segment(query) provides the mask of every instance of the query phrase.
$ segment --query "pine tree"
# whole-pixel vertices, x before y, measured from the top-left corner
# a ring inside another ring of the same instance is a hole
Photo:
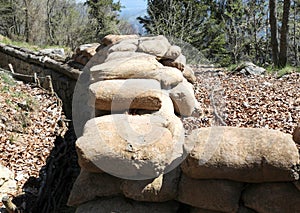
[[[103,37],[108,34],[117,34],[118,32],[117,23],[118,25],[117,12],[120,12],[121,6],[120,2],[115,2],[112,0],[89,0],[84,3],[88,6],[89,10],[90,27],[92,32],[96,32],[90,35],[92,41],[93,37],[94,39],[98,39]]]
[[[147,8],[148,15],[143,17],[138,18],[139,22],[143,25],[149,34],[157,35],[161,34],[166,36],[175,38],[189,43],[196,47],[201,40],[201,34],[204,22],[208,15],[208,11],[207,13],[208,6],[204,4],[201,4],[201,1],[193,0],[185,0],[181,1],[177,0],[148,0],[148,10]]]

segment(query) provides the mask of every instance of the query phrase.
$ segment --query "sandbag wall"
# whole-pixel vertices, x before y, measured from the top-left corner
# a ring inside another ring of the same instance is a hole
[[[20,78],[26,82],[31,82],[35,81],[33,77],[35,73],[40,80],[40,82],[42,87],[48,89],[48,82],[44,81],[46,76],[51,76],[51,80],[52,84],[54,90],[61,99],[63,103],[63,107],[65,114],[66,112],[67,117],[71,118],[72,110],[72,98],[75,85],[79,75],[81,74],[80,70],[72,67],[65,63],[57,61],[45,55],[30,50],[25,48],[21,48],[16,46],[11,45],[7,45],[0,43],[0,67],[9,70],[9,64],[11,64],[13,68],[15,73],[20,74],[28,75],[28,77],[24,77]]]
[[[76,146],[81,172],[74,184],[67,205],[77,206],[77,212],[126,212],[130,213],[149,212],[191,212],[195,213],[234,212],[257,212],[261,213],[286,212],[297,212],[300,208],[300,193],[298,189],[299,169],[299,153],[291,136],[274,130],[260,129],[244,129],[229,127],[214,127],[195,130],[186,137],[179,116],[191,116],[199,107],[193,93],[194,74],[186,65],[185,59],[179,47],[171,45],[164,36],[151,37],[123,36],[110,35],[104,38],[96,54],[87,65],[85,72],[90,77],[89,94],[89,103],[95,110],[98,116],[87,121],[84,127],[82,136],[76,141]]]

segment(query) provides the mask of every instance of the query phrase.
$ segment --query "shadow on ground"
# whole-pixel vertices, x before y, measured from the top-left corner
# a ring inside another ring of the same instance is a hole
[[[24,194],[14,198],[13,201],[22,212],[29,213],[68,213],[75,212],[75,208],[69,207],[66,204],[73,184],[80,171],[77,161],[77,157],[75,147],[76,135],[71,124],[64,137],[58,136],[55,141],[55,145],[47,159],[46,164],[40,171],[38,178],[30,177],[23,187]]]

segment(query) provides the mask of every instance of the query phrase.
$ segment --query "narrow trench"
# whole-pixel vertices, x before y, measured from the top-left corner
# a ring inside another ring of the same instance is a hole
[[[22,203],[26,203],[26,206],[21,206],[25,213],[68,213],[75,212],[75,208],[66,205],[72,186],[80,172],[80,168],[77,162],[77,157],[75,147],[76,136],[71,123],[70,123],[69,128],[64,137],[57,136],[54,143],[54,146],[49,155],[46,161],[46,165],[41,169],[38,178],[30,177],[23,187],[24,194],[13,199],[14,203],[19,207]],[[32,187],[38,190],[37,194],[33,195],[30,190],[25,190]]]

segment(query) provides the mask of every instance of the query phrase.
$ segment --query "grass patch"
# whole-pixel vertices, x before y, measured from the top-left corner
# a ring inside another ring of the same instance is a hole
[[[3,83],[7,85],[5,86],[12,86],[16,85],[16,83],[12,76],[7,73],[3,72],[0,72],[0,78]]]
[[[10,74],[3,72],[0,71],[0,95],[3,96],[7,96],[10,98],[5,99],[6,104],[12,106],[13,104],[13,99],[18,99],[18,101],[23,102],[24,102],[28,109],[33,109],[38,105],[37,101],[33,98],[31,97],[23,91],[21,90],[17,90],[13,87],[17,84],[13,77]],[[18,106],[15,107],[18,108]]]
[[[289,74],[295,72],[300,72],[300,67],[293,67],[289,65],[287,65],[287,66],[283,68],[278,70],[277,72],[277,76],[280,77],[285,76],[283,75]]]
[[[227,65],[226,70],[230,71],[234,71],[238,66],[238,64],[232,64],[228,66]]]
[[[65,54],[72,52],[71,48],[63,46],[59,46],[55,45],[51,46],[52,45],[35,45],[22,41],[14,41],[8,38],[3,36],[1,40],[0,38],[0,42],[7,45],[12,45],[14,46],[26,48],[33,51],[39,51],[39,50],[51,48],[52,49],[63,48],[65,52]]]

